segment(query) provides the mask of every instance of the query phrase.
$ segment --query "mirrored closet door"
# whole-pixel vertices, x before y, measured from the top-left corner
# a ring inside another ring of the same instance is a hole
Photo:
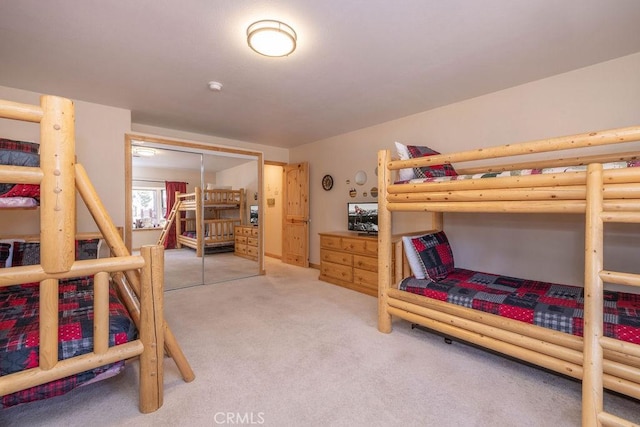
[[[204,283],[216,283],[261,274],[258,259],[258,245],[259,241],[258,222],[258,162],[254,159],[243,157],[231,157],[218,154],[204,154],[204,188],[203,192],[205,201],[203,205],[204,248]],[[251,212],[254,214],[252,223]]]
[[[157,243],[161,237],[167,241],[165,245],[165,291],[204,284],[218,283],[264,273],[261,232],[262,226],[259,222],[262,157],[260,153],[229,151],[215,147],[128,135],[125,142],[127,181],[127,216],[132,219],[125,229],[125,241],[134,254],[142,245]],[[165,219],[165,215],[175,205],[173,218]],[[178,188],[178,200],[166,193],[174,194]],[[167,222],[173,227],[164,227]]]

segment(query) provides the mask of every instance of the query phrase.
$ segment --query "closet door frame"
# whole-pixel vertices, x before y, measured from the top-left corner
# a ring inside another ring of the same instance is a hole
[[[259,212],[264,212],[262,192],[263,186],[263,169],[264,163],[262,151],[261,152],[218,146],[201,143],[171,139],[133,133],[127,133],[125,136],[124,151],[125,165],[125,215],[124,242],[130,253],[132,249],[132,181],[132,151],[133,141],[140,141],[152,143],[156,145],[164,146],[168,149],[179,149],[185,151],[190,151],[197,154],[214,155],[217,153],[222,153],[228,155],[236,155],[256,158],[257,166],[258,188],[259,197],[257,197],[257,201]],[[258,270],[261,275],[265,275],[264,260],[264,231],[263,229],[264,221],[258,221],[258,228],[259,235],[258,244]]]

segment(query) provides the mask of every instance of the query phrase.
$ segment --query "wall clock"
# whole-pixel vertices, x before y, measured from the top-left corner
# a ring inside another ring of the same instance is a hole
[[[324,190],[328,191],[332,189],[333,185],[333,180],[332,176],[327,174],[327,175],[324,176],[322,180],[322,186]]]

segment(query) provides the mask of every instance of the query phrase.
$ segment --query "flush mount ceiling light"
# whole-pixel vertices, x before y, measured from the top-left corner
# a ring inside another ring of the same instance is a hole
[[[155,156],[156,152],[155,150],[151,148],[141,147],[134,147],[132,151],[133,155],[135,155],[145,157],[150,157]]]
[[[280,57],[289,55],[295,50],[296,46],[297,36],[294,30],[288,25],[279,21],[273,20],[261,20],[250,25],[247,30],[247,40],[248,44],[253,50],[262,55],[272,57]]]

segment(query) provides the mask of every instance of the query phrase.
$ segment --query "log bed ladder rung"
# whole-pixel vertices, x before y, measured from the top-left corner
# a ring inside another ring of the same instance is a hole
[[[611,271],[603,269],[604,257],[604,223],[640,223],[640,211],[604,211],[604,184],[601,164],[589,164],[587,174],[586,238],[585,243],[585,270],[584,357],[582,426],[638,426],[633,422],[604,411],[603,364],[603,350],[613,350],[637,357],[640,356],[640,345],[604,336],[603,325],[604,318],[603,297],[605,283],[634,287],[640,287],[640,274]]]
[[[158,239],[157,245],[164,246],[165,241],[169,231],[175,219],[177,211],[180,209],[181,200],[176,200],[167,220],[164,226]]]

